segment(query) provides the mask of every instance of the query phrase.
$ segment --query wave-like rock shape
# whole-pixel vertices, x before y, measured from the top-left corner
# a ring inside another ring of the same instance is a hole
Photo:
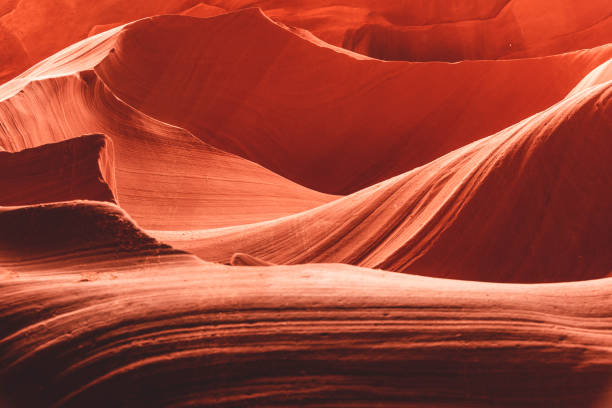
[[[562,53],[580,49],[589,48],[612,42],[612,3],[605,0],[598,0],[578,5],[572,0],[537,0],[510,0],[494,17],[483,19],[470,19],[456,22],[428,25],[398,26],[385,21],[365,24],[357,28],[347,30],[342,46],[346,48],[377,58],[389,60],[437,61],[459,61],[469,59],[490,59],[535,57]]]
[[[603,400],[612,380],[611,280],[549,285],[509,285],[439,280],[338,265],[239,268],[215,266],[154,267],[144,266],[84,280],[81,274],[5,274],[0,277],[0,397],[7,406],[73,407],[300,406],[478,407],[591,407]]]
[[[607,406],[612,376],[612,322],[608,312],[612,304],[612,279],[549,285],[508,285],[434,279],[340,265],[315,265],[237,268],[208,264],[157,241],[142,232],[120,208],[110,203],[82,201],[0,209],[0,358],[0,402],[6,407],[62,407],[273,406],[369,406],[374,402],[379,406],[518,407],[542,407]]]
[[[297,9],[298,29],[277,23],[255,8],[205,19],[176,16],[150,18],[103,32],[49,57],[0,88],[0,407],[374,406],[463,408],[566,407],[608,408],[612,403],[612,316],[612,238],[612,77],[612,44],[578,52],[525,60],[448,63],[385,62],[330,45],[304,29],[335,36],[366,24],[410,32],[424,25],[449,27],[463,35],[449,49],[465,45],[462,56],[483,51],[520,25],[521,51],[507,57],[548,54],[572,35],[564,47],[608,42],[610,3],[600,0],[578,4],[569,0],[476,0],[449,4],[448,0],[320,0],[291,2],[276,0],[169,0],[99,1],[9,0],[0,4],[0,77],[65,42],[127,21],[123,18],[161,10],[201,16],[257,4],[284,22]],[[492,21],[505,24],[472,50],[468,33]],[[330,192],[351,192],[375,182],[380,183],[341,198],[309,190],[281,176]],[[61,25],[66,13],[88,7],[73,24]],[[474,282],[467,279],[501,282],[568,282],[520,284]],[[385,46],[403,48],[407,41],[385,41]],[[550,18],[559,25],[536,26]],[[448,37],[437,33],[429,44]]]
[[[0,101],[3,101],[14,96],[24,90],[25,87],[32,82],[50,78],[73,75],[80,72],[89,70],[107,56],[112,50],[115,45],[117,38],[117,33],[123,28],[120,26],[72,45],[43,60],[10,81],[0,86]]]
[[[235,266],[269,266],[273,265],[272,263],[265,261],[261,259],[248,254],[240,253],[236,253],[232,255],[229,264]]]
[[[447,0],[381,2],[369,0],[313,0],[306,2],[288,2],[281,0],[209,0],[201,3],[196,0],[133,0],[127,8],[118,0],[97,1],[93,6],[87,2],[58,3],[50,0],[22,0],[0,6],[0,37],[5,47],[0,58],[0,83],[14,77],[34,63],[89,35],[148,16],[172,13],[206,17],[250,7],[261,7],[267,14],[281,22],[311,31],[324,40],[338,46],[344,46],[377,58],[392,59],[405,59],[414,61],[501,58],[517,58],[527,56],[541,56],[598,46],[611,41],[612,8],[607,0],[595,0],[578,4],[573,0],[508,0],[456,2],[449,7]]]
[[[286,24],[307,29],[326,41],[377,58],[392,60],[431,61],[455,61],[467,59],[487,59],[537,57],[595,47],[612,41],[612,6],[609,1],[601,0],[579,3],[573,0],[504,0],[447,2],[447,0],[419,1],[412,0],[387,2],[367,0],[313,0],[306,2],[288,2],[281,0],[241,0],[235,1],[217,0],[211,2],[230,10],[256,6],[260,7],[271,17]]]
[[[143,227],[155,229],[196,229],[235,225],[273,219],[309,209],[329,201],[332,197],[309,190],[280,177],[256,164],[206,145],[186,131],[160,122],[133,109],[116,98],[104,85],[91,70],[77,74],[31,82],[18,94],[0,103],[0,144],[6,151],[15,151],[94,132],[103,133],[112,139],[115,148],[116,193],[122,207]],[[53,166],[58,163],[51,161],[48,165]],[[93,198],[88,196],[70,198]]]
[[[447,0],[402,0],[391,2],[383,2],[376,0],[312,0],[308,2],[289,2],[281,0],[207,0],[206,3],[224,8],[228,10],[237,10],[252,7],[259,7],[266,11],[266,14],[290,17],[305,24],[310,23],[320,27],[337,25],[342,28],[342,18],[337,19],[335,25],[332,20],[335,11],[352,10],[353,16],[357,17],[367,13],[373,17],[381,17],[392,24],[401,26],[424,25],[458,22],[475,19],[483,20],[492,18],[497,15],[514,0],[475,0],[468,2],[455,2],[450,7]],[[318,10],[320,14],[319,19],[313,19],[311,14]]]
[[[192,7],[181,12],[180,14],[183,15],[202,18],[213,17],[222,14],[226,14],[227,10],[221,7],[211,5],[201,2],[196,5]]]
[[[19,274],[33,272],[53,275],[58,273],[79,272],[87,273],[120,271],[124,267],[135,270],[148,264],[157,264],[168,259],[173,262],[187,263],[193,265],[202,264],[196,257],[175,249],[154,239],[135,225],[133,220],[120,208],[114,203],[77,200],[73,201],[23,206],[0,207],[0,270]]]
[[[177,14],[202,18],[211,17],[226,13],[227,11],[223,8],[202,3],[198,3],[198,4]],[[116,22],[108,24],[93,26],[90,30],[88,36],[92,36],[125,24],[135,20],[135,18],[122,18],[121,22]],[[159,14],[165,14],[160,12]],[[157,12],[152,14],[158,14]]]
[[[568,96],[572,96],[577,94],[591,87],[603,84],[607,82],[612,81],[612,58],[605,63],[598,67],[590,73],[570,92]]]
[[[105,407],[228,406],[369,406],[373,401],[382,406],[471,406],[530,407],[606,405],[612,364],[612,336],[610,316],[612,281],[606,280],[550,285],[503,285],[433,279],[339,265],[318,265],[241,268],[207,264],[147,237],[116,204],[97,202],[70,202],[1,209],[0,214],[0,373],[0,401],[4,406]]]
[[[612,56],[612,46],[546,58],[512,61],[483,61],[454,64],[434,63],[392,63],[360,58],[332,47],[303,33],[278,26],[256,9],[206,19],[172,16],[145,20],[98,35],[58,53],[0,88],[0,99],[11,99],[33,81],[69,75],[94,69],[113,93],[133,107],[156,119],[185,128],[207,143],[223,150],[240,155],[310,188],[333,193],[348,193],[414,168],[477,139],[489,135],[555,103],[568,93],[587,73]],[[185,74],[184,66],[198,66],[189,76]],[[315,61],[318,70],[303,70]],[[81,133],[101,131],[90,128]]]
[[[103,135],[89,135],[14,153],[0,151],[0,206],[13,206],[84,199],[96,201],[116,202],[116,193],[114,158],[114,152],[111,140]]]
[[[612,82],[606,82],[569,97],[555,106],[491,137],[476,142],[420,168],[305,213],[259,224],[196,232],[156,234],[159,238],[191,251],[208,260],[228,262],[234,252],[244,252],[270,262],[281,264],[319,262],[340,262],[422,275],[486,281],[517,282],[569,281],[607,276],[612,270],[612,216],[612,174],[609,167],[612,154]]]
[[[123,0],[99,0],[95,2],[81,1],[30,0],[20,0],[7,4],[6,0],[2,2],[5,7],[0,14],[0,40],[4,32],[10,35],[11,42],[0,56],[0,63],[7,62],[11,65],[0,64],[0,83],[5,81],[25,70],[29,66],[74,43],[85,38],[93,26],[119,22],[123,24],[134,20],[152,15],[172,13],[178,13],[198,4],[198,0],[131,0],[128,6]]]
[[[545,58],[509,61],[479,61],[454,64],[438,63],[394,63],[355,58],[349,54],[308,40],[273,22],[258,10],[252,9],[207,19],[167,16],[141,21],[125,27],[118,36],[113,51],[95,67],[95,71],[120,99],[151,116],[184,128],[211,145],[247,158],[305,186],[329,193],[349,193],[421,165],[468,143],[496,132],[561,100],[585,75],[612,56],[612,46]],[[187,73],[184,67],[197,67]]]

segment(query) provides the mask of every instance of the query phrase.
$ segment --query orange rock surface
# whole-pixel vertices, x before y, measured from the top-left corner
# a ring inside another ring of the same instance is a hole
[[[382,1],[364,0],[183,0],[159,1],[9,0],[0,3],[0,407],[358,407],[465,408],[564,407],[609,408],[612,403],[612,2],[601,0]]]

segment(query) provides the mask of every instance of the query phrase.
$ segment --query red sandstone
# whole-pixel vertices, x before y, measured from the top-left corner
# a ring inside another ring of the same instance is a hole
[[[258,0],[84,1],[8,0],[0,8],[0,407],[374,406],[395,407],[610,407],[612,396],[612,33],[610,1],[536,0],[429,1],[317,0],[310,1]]]

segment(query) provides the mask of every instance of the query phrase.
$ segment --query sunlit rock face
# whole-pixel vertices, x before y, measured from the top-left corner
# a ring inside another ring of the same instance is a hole
[[[23,0],[0,3],[0,407],[147,407],[242,406],[347,407],[609,407],[612,400],[612,5],[609,1],[538,0],[482,1],[264,0],[74,1]]]

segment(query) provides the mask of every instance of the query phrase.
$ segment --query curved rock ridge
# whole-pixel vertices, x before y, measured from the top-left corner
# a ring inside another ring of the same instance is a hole
[[[198,3],[192,7],[175,14],[177,14],[202,18],[211,17],[226,13],[227,11],[223,8],[202,3]],[[123,18],[118,22],[93,26],[89,31],[88,37],[89,36],[95,35],[116,27],[123,25],[137,19],[138,18]],[[151,13],[151,15],[162,14],[168,14],[160,12],[158,13]],[[145,17],[144,15],[139,17]]]
[[[535,57],[539,57],[595,47],[612,42],[612,5],[607,0],[596,0],[586,3],[577,3],[573,0],[510,0],[449,2],[444,0],[428,1],[417,1],[411,0],[390,2],[350,0],[331,1],[287,2],[282,0],[240,1],[213,0],[209,3],[231,10],[255,6],[260,7],[271,17],[286,24],[306,29],[328,42],[376,58],[391,60],[430,61],[451,61]]]
[[[0,1],[0,407],[217,407],[608,408],[612,405],[612,3],[608,0],[308,0],[8,0]],[[7,84],[1,82],[37,62]]]
[[[174,16],[156,17],[131,24],[122,30],[111,53],[95,67],[95,71],[119,98],[139,110],[162,121],[184,128],[211,145],[254,161],[279,174],[315,190],[338,194],[350,193],[424,164],[470,142],[494,133],[558,102],[589,72],[612,57],[612,45],[590,50],[543,58],[506,61],[473,61],[454,64],[391,62],[357,58],[311,41],[273,22],[256,8],[205,19]]]
[[[272,263],[265,261],[261,259],[248,254],[240,253],[236,253],[232,255],[229,264],[235,266],[269,266],[273,265]]]
[[[124,28],[120,27],[81,42],[39,64],[18,78],[0,87],[0,99],[10,99],[32,81],[73,74],[93,69],[122,101],[156,119],[187,129],[205,142],[258,163],[285,177],[316,190],[333,193],[350,193],[428,162],[463,145],[496,132],[555,103],[568,93],[586,74],[612,56],[612,46],[545,58],[510,61],[482,61],[454,64],[432,63],[392,63],[360,58],[332,47],[306,33],[276,24],[255,8],[206,19],[178,16],[169,16],[143,20]],[[191,74],[185,75],[184,66],[198,66]],[[397,155],[401,160],[388,160],[389,155]],[[305,70],[315,62],[316,70]]]
[[[437,61],[458,61],[467,60],[538,57],[594,47],[612,42],[612,5],[609,1],[599,0],[578,5],[572,0],[511,0],[493,17],[482,19],[470,19],[462,21],[425,25],[397,25],[384,21],[374,21],[346,31],[342,46],[346,48],[377,58],[389,60]]]
[[[568,96],[576,95],[580,92],[597,85],[603,84],[607,82],[612,81],[612,58],[587,75],[569,94]]]
[[[152,15],[180,12],[196,5],[198,0],[131,0],[129,4],[121,0],[100,0],[93,2],[82,0],[61,1],[51,0],[18,0],[9,5],[5,0],[0,7],[0,39],[4,31],[11,36],[11,47],[0,58],[6,58],[7,62],[17,61],[11,69],[0,69],[0,82],[7,80],[26,69],[31,65],[72,44],[85,38],[94,25],[120,25],[134,20]],[[14,56],[21,57],[17,60]]]
[[[449,5],[448,0],[422,1],[411,0],[388,2],[369,0],[313,0],[306,2],[287,2],[283,0],[209,0],[201,2],[194,0],[135,0],[126,5],[119,0],[102,0],[93,5],[83,0],[59,3],[51,0],[22,0],[0,5],[0,37],[5,45],[1,59],[0,82],[8,80],[38,61],[65,47],[90,35],[148,16],[172,13],[207,17],[251,7],[260,7],[277,21],[311,31],[326,42],[383,59],[406,59],[416,61],[500,58],[514,58],[549,55],[594,47],[611,42],[612,7],[607,0],[595,0],[579,3],[573,0],[487,0],[455,2]]]
[[[611,280],[546,285],[506,285],[432,279],[339,265],[315,265],[241,268],[217,266],[151,267],[146,265],[136,270],[125,270],[85,281],[79,273],[2,275],[0,281],[0,396],[15,406],[83,407],[133,406],[138,407],[199,406],[367,406],[373,402],[384,407],[551,407],[594,406],[609,386],[612,361]]]
[[[14,153],[0,151],[0,206],[14,206],[82,199],[117,203],[115,175],[113,142],[104,135],[96,134],[84,136],[21,151]]]
[[[0,101],[3,101],[13,96],[21,91],[31,82],[44,79],[64,76],[78,73],[79,72],[89,70],[107,56],[113,49],[117,38],[117,34],[121,31],[122,27],[117,27],[100,34],[86,39],[72,45],[62,50],[39,62],[10,81],[0,86]]]
[[[204,231],[153,233],[157,237],[212,261],[229,262],[233,253],[242,252],[277,264],[321,262],[340,262],[422,275],[484,281],[513,282],[573,281],[608,276],[612,271],[612,218],[609,213],[612,206],[612,174],[609,163],[612,152],[612,82],[606,82],[570,96],[553,107],[495,135],[473,143],[424,166],[308,212],[258,224]]]
[[[126,213],[117,205],[106,202],[77,200],[72,201],[22,206],[0,207],[0,270],[11,274],[32,273],[56,274],[80,271],[84,273],[121,270],[122,266],[137,270],[141,265],[158,264],[167,260],[169,264],[179,261],[193,265],[203,264],[197,258],[159,242],[142,231]]]
[[[115,148],[116,193],[122,207],[143,227],[154,229],[199,229],[243,224],[272,219],[303,211],[318,206],[335,198],[297,185],[253,163],[205,144],[186,131],[158,121],[139,112],[117,99],[91,70],[79,74],[45,79],[31,82],[19,93],[0,103],[0,144],[6,151],[15,151],[94,132],[104,133],[112,140]],[[57,165],[53,160],[48,166]]]

